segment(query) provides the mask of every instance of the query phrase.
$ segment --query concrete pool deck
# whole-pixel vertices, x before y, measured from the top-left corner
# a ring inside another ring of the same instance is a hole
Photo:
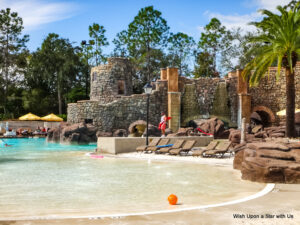
[[[286,225],[291,224],[300,224],[300,203],[299,199],[300,195],[300,185],[284,184],[276,184],[274,189],[267,194],[259,198],[236,204],[205,209],[200,209],[185,211],[160,214],[147,215],[131,216],[115,218],[89,219],[74,219],[40,220],[10,221],[0,222],[1,225],[8,225],[12,224],[16,225],[59,224],[72,224],[76,225],[83,224],[91,225],[98,224],[162,224],[228,224],[282,224]],[[216,159],[212,158],[200,158],[187,156],[181,157],[162,155],[132,153],[125,153],[112,157],[143,159],[141,160],[186,161],[214,165],[222,165],[226,167],[231,167],[233,158]],[[241,218],[234,218],[234,215],[240,215]],[[264,218],[260,218],[263,214]]]

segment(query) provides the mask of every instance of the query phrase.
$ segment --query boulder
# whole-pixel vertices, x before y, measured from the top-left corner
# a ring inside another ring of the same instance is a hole
[[[263,126],[261,125],[256,125],[256,127],[255,125],[253,129],[252,127],[252,133],[255,134],[262,131],[263,130]]]
[[[47,141],[52,142],[60,142],[60,128],[54,128],[50,129],[47,133]]]
[[[70,125],[66,123],[65,123],[60,126],[61,127],[51,129],[48,131],[47,140],[49,141],[60,142],[75,143],[79,144],[92,142],[96,142],[97,138],[96,134],[97,132],[97,128],[90,124],[81,123],[73,124]]]
[[[242,168],[242,163],[244,160],[244,150],[239,150],[241,151],[238,151],[235,155],[233,163],[233,168],[236,169],[241,170]]]
[[[240,130],[230,129],[229,132],[230,132],[229,137],[228,139],[234,144],[239,144],[240,142],[241,137],[241,133]]]
[[[148,129],[148,136],[151,137],[160,137],[161,135],[161,130],[157,129],[159,128],[153,125],[149,124]],[[143,134],[144,138],[146,135],[146,129]]]
[[[295,113],[295,122],[296,124],[300,124],[300,112],[296,112],[298,113]]]
[[[256,112],[253,112],[250,116],[250,120],[252,120],[256,122],[256,124],[261,124],[262,122],[261,116]]]
[[[123,129],[117,129],[117,130],[113,132],[113,137],[127,137],[128,135],[128,134],[127,130]]]
[[[97,131],[96,134],[97,137],[112,137],[113,136],[112,132],[109,132]]]
[[[256,138],[268,138],[268,136],[266,132],[264,131],[260,131],[254,134],[255,139]]]
[[[171,137],[189,136],[192,136],[199,135],[195,133],[197,132],[194,132],[194,128],[192,127],[188,127],[186,128],[179,128],[177,132],[175,133],[170,133],[166,136]]]
[[[80,138],[80,133],[74,133],[71,135],[70,142],[73,143],[78,143],[78,142]]]
[[[273,183],[300,183],[300,143],[297,142],[293,143],[280,143],[272,141],[268,142],[247,143],[246,145],[235,146],[234,151],[236,152],[233,165],[234,168],[241,170],[242,174],[242,179],[248,180],[256,182]]]
[[[211,119],[204,121],[201,122],[198,126],[200,129],[207,133],[213,134],[215,138],[221,138],[225,130],[223,121],[217,118],[211,118]]]
[[[142,136],[143,132],[144,133],[147,123],[146,121],[142,120],[137,120],[130,124],[128,130],[129,134],[133,134],[134,133],[138,134],[138,136]]]
[[[97,140],[98,139],[94,139],[86,134],[82,133],[81,133],[79,137],[78,144],[87,144],[91,142],[96,142]]]

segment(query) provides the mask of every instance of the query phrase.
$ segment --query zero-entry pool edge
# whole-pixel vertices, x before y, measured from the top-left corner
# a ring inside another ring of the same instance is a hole
[[[171,213],[187,211],[194,210],[200,210],[217,207],[232,205],[249,201],[255,199],[259,198],[269,193],[274,189],[275,185],[274,183],[269,183],[260,191],[252,195],[243,198],[225,202],[214,204],[203,205],[185,208],[155,211],[150,211],[135,213],[123,213],[119,214],[101,215],[96,215],[74,216],[58,216],[52,215],[54,216],[35,216],[19,218],[0,218],[0,221],[9,221],[36,220],[43,220],[66,219],[94,219],[115,218],[119,218],[131,216],[140,216],[151,215],[160,214]]]

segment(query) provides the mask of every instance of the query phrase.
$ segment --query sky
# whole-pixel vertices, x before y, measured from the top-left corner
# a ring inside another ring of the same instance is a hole
[[[24,24],[24,34],[29,34],[30,40],[27,45],[30,50],[34,51],[38,48],[49,33],[58,33],[62,38],[67,38],[76,45],[79,45],[82,40],[88,40],[88,26],[97,23],[104,26],[106,30],[106,36],[111,45],[104,48],[104,53],[109,54],[113,49],[112,41],[115,37],[117,33],[127,28],[128,24],[134,19],[140,9],[147,6],[153,5],[155,9],[162,12],[162,17],[167,20],[171,33],[182,32],[193,37],[197,43],[204,26],[208,24],[211,18],[216,17],[229,29],[237,27],[242,27],[246,32],[255,29],[247,24],[252,21],[256,21],[260,19],[260,14],[256,11],[259,9],[267,9],[274,11],[277,5],[285,5],[291,0],[0,0],[0,9],[9,8],[18,13],[23,20]]]

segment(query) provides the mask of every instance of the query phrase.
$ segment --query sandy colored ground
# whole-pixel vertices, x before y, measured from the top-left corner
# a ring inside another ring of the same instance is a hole
[[[161,214],[142,216],[133,216],[117,218],[91,219],[75,219],[53,220],[18,221],[0,221],[0,225],[66,225],[88,225],[103,224],[107,225],[114,224],[118,225],[137,224],[145,224],[154,225],[159,224],[178,225],[195,224],[199,225],[206,224],[219,224],[223,225],[230,224],[234,224],[238,225],[243,224],[281,224],[286,225],[295,224],[300,224],[300,185],[284,184],[277,184],[273,190],[263,197],[234,205],[211,208],[204,210],[195,210],[172,213]],[[193,161],[208,164],[215,164],[232,165],[232,158],[218,159],[206,159],[190,157],[178,157],[160,156],[131,153],[132,154],[123,154],[117,157],[124,157],[155,160],[174,160]],[[233,214],[240,214],[243,218],[234,218]],[[260,218],[253,218],[257,216]]]

